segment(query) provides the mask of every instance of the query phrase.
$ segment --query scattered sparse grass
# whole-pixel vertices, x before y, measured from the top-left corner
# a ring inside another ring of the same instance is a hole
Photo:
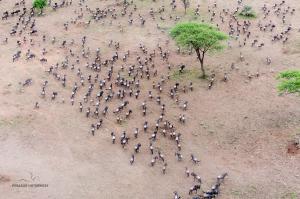
[[[298,198],[298,194],[294,192],[290,193],[290,195],[291,199],[297,199]]]
[[[10,120],[2,119],[4,120],[0,120],[0,127],[9,127],[7,126],[11,127],[15,126],[18,122],[19,121]]]
[[[190,8],[188,8],[186,12],[186,15],[190,15],[191,16],[195,15],[194,12],[194,10]]]
[[[236,199],[239,198],[237,199],[250,198],[250,197],[253,198],[257,195],[258,191],[256,187],[252,185],[244,187],[243,187],[240,189],[232,189],[231,192],[232,198]]]
[[[286,92],[289,93],[300,93],[300,70],[288,70],[290,71],[285,71],[280,73],[278,77],[281,81],[278,86],[278,89],[280,93]]]
[[[232,190],[231,193],[233,196],[240,197],[242,196],[242,193],[238,190]]]
[[[166,32],[170,30],[171,28],[170,24],[168,27],[165,23],[159,23],[158,26],[159,24],[159,29],[162,30]]]
[[[186,69],[181,73],[180,74],[179,70],[172,71],[172,75],[171,73],[170,77],[173,81],[174,80],[178,81],[178,80],[182,81],[186,80],[190,81],[197,80],[201,79],[201,74],[202,76],[200,69],[201,68],[193,68],[191,69]]]
[[[300,43],[299,39],[296,43],[295,41],[295,48],[298,50],[297,53],[300,51]]]
[[[146,6],[144,5],[148,5],[156,2],[153,2],[153,0],[135,0],[134,2],[135,6],[136,4],[138,8],[142,8]]]
[[[120,126],[123,127],[123,128],[128,126],[128,120],[127,122],[124,118],[119,124],[117,121],[115,123]]]
[[[0,120],[0,127],[3,126],[8,126],[9,124],[10,123],[6,120]]]
[[[186,20],[190,21],[193,20],[191,21],[195,20],[199,20],[201,18],[199,17],[201,16],[195,15],[195,13],[194,9],[188,8],[186,14],[182,17]]]
[[[29,116],[25,117],[20,116],[16,116],[16,117],[9,119],[1,119],[0,122],[0,127],[18,127],[16,126],[27,124],[31,122],[32,120],[33,119]]]
[[[282,50],[284,55],[285,54],[296,54],[300,53],[300,40],[298,39],[299,40],[295,40],[287,45],[286,44]]]
[[[155,3],[155,1],[151,0],[136,0],[135,3],[137,2],[148,3]]]
[[[280,198],[283,199],[298,199],[298,195],[299,196],[296,192],[289,192],[285,194]]]
[[[183,21],[196,22],[203,21],[207,21],[207,15],[206,11],[200,12],[201,13],[199,17],[199,15],[195,15],[195,10],[191,8],[188,8],[186,13],[185,15],[184,10],[177,10],[173,12],[176,13],[176,16],[180,16],[181,18],[179,22]]]

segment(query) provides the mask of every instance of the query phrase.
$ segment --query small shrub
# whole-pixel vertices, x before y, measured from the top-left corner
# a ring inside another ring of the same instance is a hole
[[[47,3],[47,0],[34,0],[33,3],[33,7],[37,9],[44,9],[42,8],[46,7]]]
[[[296,70],[291,70],[293,71],[285,71],[280,73],[278,77],[278,79],[281,79],[281,81],[278,86],[278,90],[281,92],[296,93],[300,93],[300,71]]]
[[[256,14],[253,10],[251,6],[244,6],[243,10],[239,13],[240,16],[248,18],[256,18]]]

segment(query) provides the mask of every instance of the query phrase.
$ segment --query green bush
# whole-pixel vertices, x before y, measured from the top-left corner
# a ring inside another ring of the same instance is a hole
[[[293,71],[286,71],[282,72],[279,74],[278,79],[281,79],[281,81],[279,85],[278,86],[278,90],[281,92],[296,93],[300,93],[300,71],[296,70],[291,70]]]
[[[256,16],[256,14],[253,10],[251,6],[244,6],[243,10],[239,13],[240,16],[248,18],[255,18]]]
[[[47,0],[34,0],[33,3],[33,7],[37,9],[43,9],[47,4]]]

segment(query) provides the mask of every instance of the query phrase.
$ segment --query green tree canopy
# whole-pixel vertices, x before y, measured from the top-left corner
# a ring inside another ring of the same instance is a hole
[[[191,23],[181,23],[172,28],[170,33],[171,37],[175,40],[178,45],[184,47],[192,47],[196,51],[198,59],[201,65],[201,69],[204,77],[205,77],[204,62],[204,57],[206,52],[210,51],[214,51],[223,49],[222,41],[227,40],[228,36],[224,33],[220,31],[215,27],[211,25],[207,24]]]
[[[47,4],[47,0],[34,0],[33,3],[33,7],[39,9],[43,9]]]
[[[288,70],[290,71],[285,71],[280,73],[278,77],[281,81],[278,86],[278,90],[281,92],[296,93],[300,93],[300,71],[298,70]]]

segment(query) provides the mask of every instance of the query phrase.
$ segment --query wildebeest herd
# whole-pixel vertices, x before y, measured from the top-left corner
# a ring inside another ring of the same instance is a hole
[[[160,167],[162,175],[168,175],[169,160],[174,159],[179,163],[189,161],[194,162],[195,168],[182,167],[183,176],[193,178],[190,189],[183,193],[174,190],[173,198],[177,199],[182,198],[186,195],[191,198],[215,198],[219,195],[222,184],[230,173],[220,171],[221,175],[217,176],[216,181],[209,190],[203,190],[201,176],[194,171],[201,162],[201,157],[197,157],[194,152],[188,152],[190,156],[183,156],[182,151],[186,150],[181,146],[186,132],[179,132],[178,126],[189,125],[189,93],[194,91],[195,87],[192,81],[183,82],[172,79],[172,72],[184,73],[187,68],[184,63],[174,63],[172,56],[173,51],[169,49],[169,40],[164,41],[156,44],[156,48],[152,49],[142,42],[136,41],[136,49],[127,49],[121,40],[108,39],[105,44],[113,53],[108,56],[103,56],[101,43],[97,49],[90,47],[91,42],[89,37],[83,34],[79,40],[58,38],[54,35],[45,34],[39,30],[36,20],[50,10],[55,12],[62,8],[66,9],[71,8],[76,4],[74,12],[76,17],[70,20],[63,21],[63,27],[57,27],[66,33],[76,26],[82,26],[88,30],[91,24],[118,23],[118,18],[126,18],[127,23],[120,23],[118,31],[123,32],[125,27],[137,26],[143,28],[154,24],[165,33],[159,22],[173,22],[181,21],[181,17],[176,15],[176,11],[182,6],[179,0],[170,0],[171,14],[166,14],[166,8],[161,5],[158,9],[150,8],[148,13],[140,13],[135,1],[131,0],[115,1],[110,6],[88,7],[88,0],[63,0],[56,2],[48,1],[49,8],[43,13],[37,13],[28,1],[23,0],[15,2],[14,8],[3,12],[2,21],[12,20],[16,21],[2,42],[4,45],[10,42],[12,38],[17,38],[16,50],[11,59],[12,63],[26,60],[29,64],[34,60],[38,60],[45,69],[48,79],[41,83],[39,97],[33,104],[33,109],[47,109],[43,105],[43,100],[49,100],[62,103],[66,106],[73,106],[76,111],[86,117],[90,125],[86,132],[91,136],[99,135],[107,122],[109,127],[112,144],[131,152],[127,162],[133,166],[141,155],[149,156],[148,167]],[[260,12],[262,16],[258,23],[254,24],[251,20],[240,18],[237,15],[244,5],[242,0],[238,0],[236,6],[231,9],[221,9],[216,1],[206,8],[208,15],[207,23],[212,23],[232,37],[227,44],[229,50],[235,44],[241,49],[238,61],[243,62],[247,61],[242,51],[244,46],[250,46],[258,49],[271,47],[265,45],[265,39],[253,34],[253,29],[273,35],[267,39],[274,43],[279,42],[284,44],[288,41],[290,32],[299,30],[287,21],[296,13],[295,8],[291,7],[283,0],[271,5],[264,4],[261,8]],[[164,146],[159,146],[158,140],[167,139],[174,144],[174,158],[164,155]],[[52,63],[47,60],[48,52],[54,49],[61,49],[64,53],[62,60]],[[132,120],[137,120],[132,131],[125,130],[117,131],[114,127],[122,128],[125,123]],[[230,72],[235,69],[235,63],[232,63],[229,71],[222,74],[221,82],[225,84],[230,80]],[[212,73],[209,77],[207,84],[207,92],[214,87],[216,80],[216,74]],[[48,84],[55,81],[60,84],[64,91],[53,90]],[[192,8],[192,15],[200,16],[201,3]],[[259,70],[255,74],[248,73],[245,79],[260,78]],[[178,48],[176,53],[194,55],[192,49],[186,51]],[[21,83],[25,87],[37,82],[30,78]],[[282,25],[267,18],[271,15],[278,17]],[[267,66],[272,63],[271,54],[264,59]],[[37,45],[41,52],[33,52],[30,48]],[[168,113],[174,109],[179,113],[174,117]],[[63,92],[67,92],[69,97],[65,98]],[[277,28],[283,25],[283,29]]]

